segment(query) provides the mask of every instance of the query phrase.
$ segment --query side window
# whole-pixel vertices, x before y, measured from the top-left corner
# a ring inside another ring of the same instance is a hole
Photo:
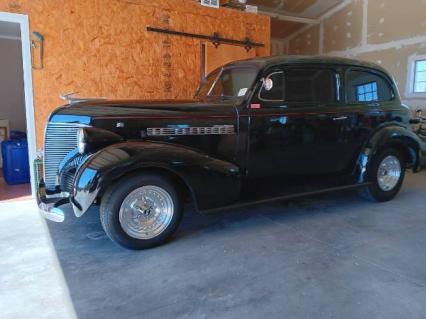
[[[415,61],[414,74],[414,93],[426,93],[426,59],[422,59],[424,60],[419,60]]]
[[[371,72],[350,70],[347,74],[347,99],[349,103],[364,103],[384,101],[389,101],[393,99],[394,95],[390,85],[387,80],[383,78],[383,77]]]
[[[338,98],[337,87],[337,73],[331,69],[309,68],[304,68],[302,69],[289,69],[285,71],[285,93],[284,98],[285,102],[297,102],[317,104],[324,104],[336,102]]]
[[[282,101],[284,96],[283,89],[283,83],[284,71],[277,71],[271,73],[264,79],[262,88],[259,95],[260,99],[270,101]]]

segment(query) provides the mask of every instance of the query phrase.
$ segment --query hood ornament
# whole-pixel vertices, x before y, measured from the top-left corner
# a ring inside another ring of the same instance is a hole
[[[65,101],[66,101],[71,105],[82,102],[93,101],[101,101],[107,99],[103,97],[89,98],[81,97],[79,96],[79,92],[72,92],[70,93],[64,93],[60,94],[60,98]]]

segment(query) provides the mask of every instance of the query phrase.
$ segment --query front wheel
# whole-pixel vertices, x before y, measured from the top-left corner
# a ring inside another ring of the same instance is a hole
[[[104,194],[100,209],[101,222],[104,229],[109,238],[114,242],[126,248],[137,250],[149,248],[159,245],[167,241],[177,228],[180,222],[182,214],[182,202],[178,192],[174,184],[166,178],[161,176],[147,174],[143,174],[128,178],[123,179],[113,186]]]
[[[397,195],[401,188],[405,175],[405,163],[401,154],[397,149],[387,148],[382,151],[375,156],[367,172],[367,179],[372,184],[359,190],[360,194],[365,198],[369,200],[381,202],[390,201]]]

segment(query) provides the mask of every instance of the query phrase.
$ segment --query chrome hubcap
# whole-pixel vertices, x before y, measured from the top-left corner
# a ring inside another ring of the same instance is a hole
[[[378,171],[378,184],[382,191],[390,191],[396,187],[400,179],[402,170],[400,162],[396,156],[390,155],[383,159],[383,160],[379,166]]]
[[[137,239],[150,239],[158,236],[168,227],[172,219],[174,211],[174,206],[173,201],[169,193],[161,187],[153,186],[143,186],[133,191],[124,199],[119,212],[119,219],[121,226],[126,233],[130,236]]]

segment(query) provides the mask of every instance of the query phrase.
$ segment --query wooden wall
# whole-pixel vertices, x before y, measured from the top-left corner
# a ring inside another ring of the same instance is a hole
[[[243,60],[256,57],[256,50],[247,51],[244,47],[228,45],[221,45],[217,48],[211,43],[207,43],[205,49],[206,50],[205,55],[206,62],[205,63],[206,69],[205,71],[206,75],[227,63],[238,60]]]
[[[243,39],[248,36],[255,41],[265,43],[265,48],[256,49],[256,56],[270,55],[270,18],[223,8],[215,9],[202,7],[193,0],[16,0],[0,0],[0,11],[16,12],[29,15],[31,31],[37,31],[45,37],[44,70],[33,70],[33,80],[38,148],[42,145],[42,137],[46,120],[51,111],[63,103],[58,97],[63,92],[79,92],[83,96],[92,96],[114,98],[191,98],[199,82],[201,71],[201,49],[199,40],[158,34],[145,31],[147,26],[152,26],[202,34],[210,34],[217,32],[224,37]]]

